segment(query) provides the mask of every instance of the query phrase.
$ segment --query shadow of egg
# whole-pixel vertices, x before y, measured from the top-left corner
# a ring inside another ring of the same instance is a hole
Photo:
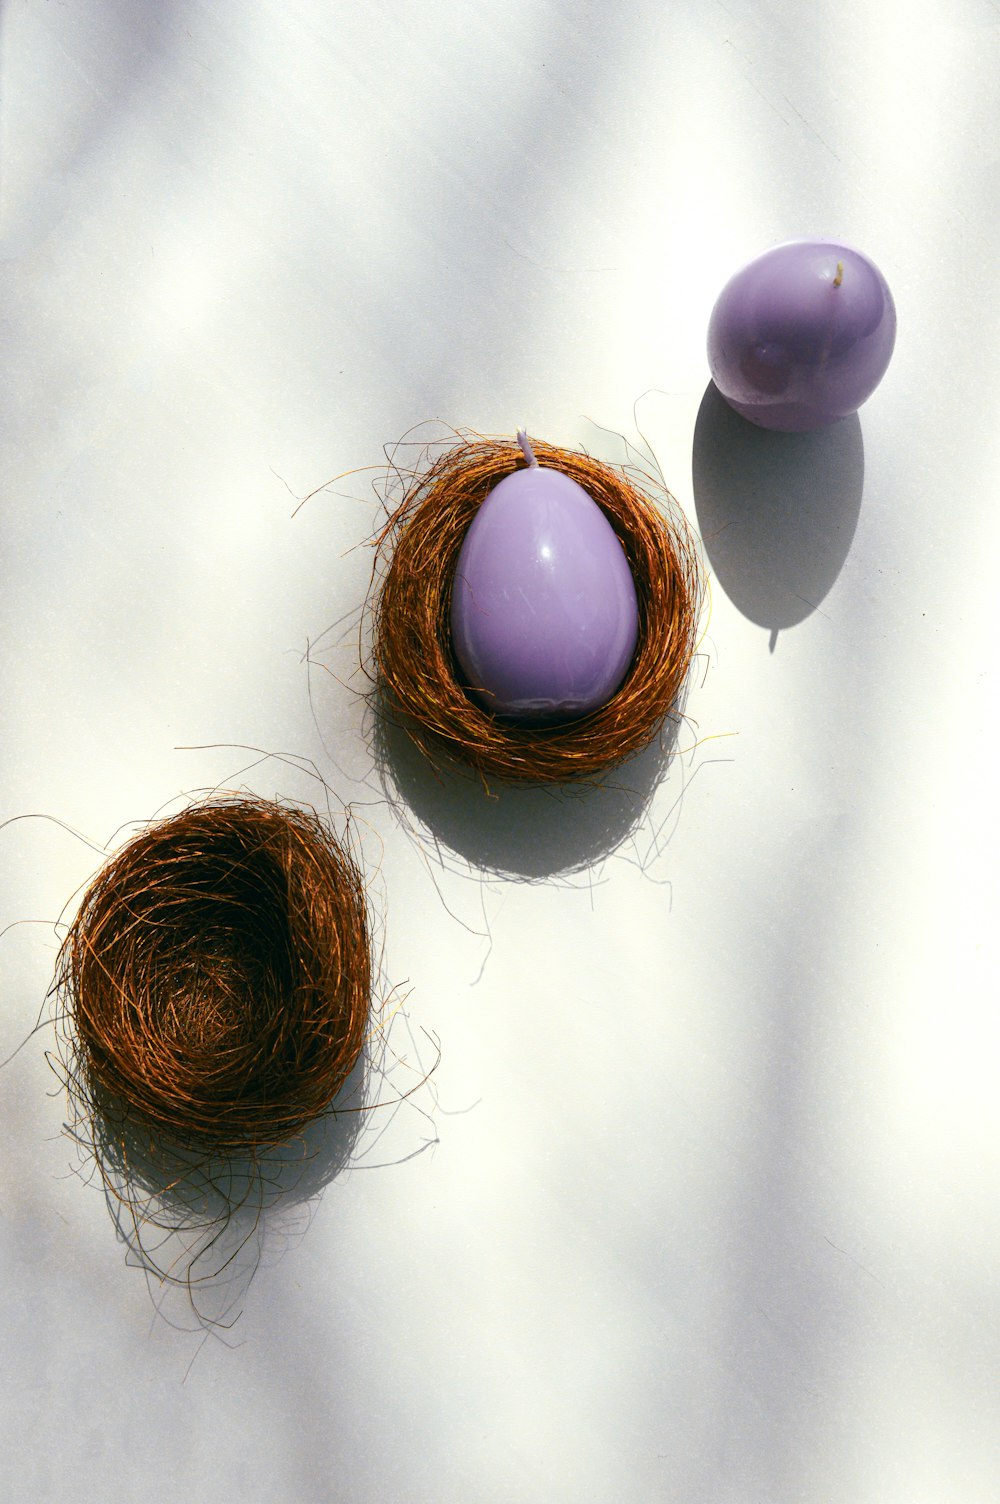
[[[677,721],[665,722],[660,736],[638,754],[589,782],[541,786],[494,784],[487,790],[477,774],[456,764],[432,765],[391,715],[379,708],[374,718],[373,751],[377,771],[386,799],[416,839],[441,846],[484,872],[532,881],[587,869],[613,853],[641,826],[669,761],[676,739]]]
[[[816,610],[835,582],[848,555],[860,514],[864,476],[864,454],[860,421],[856,413],[827,428],[807,433],[781,433],[760,428],[737,415],[710,381],[697,416],[693,449],[693,487],[699,530],[713,573],[730,600],[747,619],[770,630],[772,650],[778,631],[795,626]]]

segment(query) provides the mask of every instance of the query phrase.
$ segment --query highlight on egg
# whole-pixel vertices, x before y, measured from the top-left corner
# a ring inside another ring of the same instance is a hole
[[[517,437],[528,464],[502,479],[490,492],[469,527],[457,559],[452,590],[451,626],[454,651],[470,696],[498,716],[534,723],[562,722],[583,716],[607,703],[623,681],[634,654],[638,632],[638,608],[635,585],[623,547],[606,517],[580,484],[561,472],[539,464],[523,430]]]

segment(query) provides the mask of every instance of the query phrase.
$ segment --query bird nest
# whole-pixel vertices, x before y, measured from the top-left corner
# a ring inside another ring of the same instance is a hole
[[[453,651],[450,624],[452,586],[458,554],[471,522],[494,485],[526,463],[515,440],[463,437],[412,478],[379,538],[372,597],[374,673],[379,710],[399,723],[430,761],[455,760],[470,766],[487,782],[549,784],[591,779],[650,744],[678,704],[694,653],[701,600],[700,568],[696,543],[679,507],[664,487],[633,467],[615,467],[587,455],[536,441],[533,447],[539,464],[559,471],[579,484],[602,510],[623,547],[636,586],[639,634],[634,656],[621,687],[603,706],[577,719],[557,725],[527,725],[499,717],[469,698]]]

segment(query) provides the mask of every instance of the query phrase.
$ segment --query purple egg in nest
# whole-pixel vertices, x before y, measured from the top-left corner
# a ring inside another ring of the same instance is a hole
[[[581,485],[561,471],[539,465],[524,434],[518,436],[529,464],[498,482],[479,509],[464,539],[455,568],[451,610],[452,644],[471,696],[495,714],[524,722],[551,723],[573,719],[605,705],[623,681],[634,654],[638,631],[638,609],[635,585],[624,550],[609,521]]]

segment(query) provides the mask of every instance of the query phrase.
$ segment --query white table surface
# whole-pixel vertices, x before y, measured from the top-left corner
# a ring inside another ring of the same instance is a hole
[[[425,0],[4,0],[2,7],[2,810],[1,864],[0,1056],[18,1048],[41,1010],[58,943],[57,919],[116,831],[216,784],[315,802],[354,809],[388,994],[373,1099],[418,1087],[403,1107],[372,1112],[341,1171],[271,1209],[233,1329],[211,1336],[130,1266],[98,1190],[81,1179],[41,1031],[0,1072],[3,1498],[314,1504],[993,1504],[1000,1495],[996,786],[999,455],[1000,7],[991,0],[673,0],[672,4]],[[642,435],[704,541],[713,576],[710,611],[676,757],[632,769],[630,789],[572,801],[438,791],[411,759],[381,764],[355,661],[382,447],[431,421],[501,433],[516,428],[614,460]],[[811,233],[845,238],[873,256],[894,288],[900,333],[890,374],[856,421],[783,451],[749,436],[706,398],[705,324],[732,270],[771,243]],[[296,513],[294,499],[353,469]]]

